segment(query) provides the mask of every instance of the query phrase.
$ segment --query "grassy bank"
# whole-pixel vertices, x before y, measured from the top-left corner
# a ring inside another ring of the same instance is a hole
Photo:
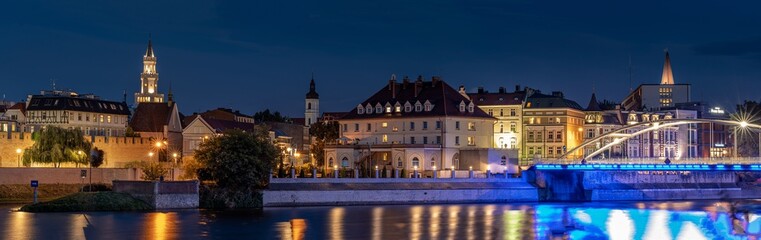
[[[87,211],[144,211],[153,210],[151,206],[140,200],[133,198],[127,194],[123,193],[109,192],[80,192],[50,201],[23,206],[20,210],[30,212],[64,212]]]
[[[0,185],[0,203],[30,203],[33,199],[33,190],[29,184],[11,184],[9,185]],[[51,200],[75,193],[79,192],[83,184],[41,184],[38,188],[38,199],[41,201],[46,201]]]

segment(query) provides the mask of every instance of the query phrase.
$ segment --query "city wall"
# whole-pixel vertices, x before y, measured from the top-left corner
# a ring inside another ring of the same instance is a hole
[[[17,168],[0,168],[0,185],[19,184],[30,184],[30,180],[38,180],[40,185],[51,184],[74,184],[89,183],[91,175],[88,168]],[[139,179],[141,172],[139,169],[118,168],[93,168],[92,173],[92,182],[108,184],[115,180],[132,180]],[[86,178],[81,178],[81,170],[87,170],[88,174]]]
[[[115,168],[124,167],[126,163],[137,161],[144,161],[149,160],[148,153],[155,149],[149,138],[131,137],[113,137],[97,136],[93,137],[87,136],[86,139],[93,142],[93,146],[103,150],[105,154],[104,164],[100,168]],[[12,132],[9,134],[0,134],[0,167],[19,167],[19,154],[15,151],[18,149],[24,149],[33,145],[33,141],[30,133],[20,133]],[[75,165],[65,165],[62,167],[78,167]],[[42,165],[39,167],[46,167]]]
[[[521,179],[507,179],[501,178],[479,179],[405,179],[383,178],[376,179],[368,178],[352,179],[354,178],[336,179],[329,178],[315,179],[304,178],[300,179],[289,179],[272,179],[268,189],[263,192],[263,203],[264,207],[291,206],[339,205],[407,204],[448,203],[485,203],[530,202],[538,200],[537,189]]]
[[[135,198],[145,201],[155,209],[170,209],[199,208],[199,181],[175,181],[167,182],[153,181],[149,182],[145,181],[113,181],[113,191],[125,193],[129,194]]]

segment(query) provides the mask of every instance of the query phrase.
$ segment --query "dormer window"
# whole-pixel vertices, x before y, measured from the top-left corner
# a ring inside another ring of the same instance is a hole
[[[461,102],[459,106],[459,111],[461,112],[465,112],[466,105],[465,105],[464,101],[461,101]]]
[[[361,105],[360,104],[357,108],[357,114],[363,114],[364,112],[364,107]]]
[[[419,112],[422,111],[422,104],[418,101],[415,105],[415,112]]]
[[[376,113],[380,114],[383,113],[383,108],[379,103],[377,104],[376,105]]]
[[[424,105],[424,111],[428,112],[431,111],[433,106],[432,105],[429,101],[426,101]]]
[[[474,107],[475,107],[473,103],[474,102],[470,102],[468,106],[468,112],[473,113],[474,111]]]
[[[394,111],[398,113],[401,112],[401,104],[397,102],[394,107],[395,108]]]
[[[385,105],[386,113],[391,113],[392,111],[392,106],[388,103]]]
[[[404,111],[406,112],[410,112],[412,109],[412,105],[408,102],[406,102],[404,106]]]
[[[367,114],[372,114],[373,112],[373,107],[368,103],[365,108]]]

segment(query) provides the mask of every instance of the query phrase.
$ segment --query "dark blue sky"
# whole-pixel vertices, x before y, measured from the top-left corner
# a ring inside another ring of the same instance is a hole
[[[308,89],[309,76],[314,72],[323,111],[347,111],[386,84],[391,74],[409,77],[439,75],[453,86],[463,85],[472,90],[481,85],[494,91],[500,86],[526,85],[546,91],[562,90],[571,98],[585,106],[594,86],[599,98],[621,101],[629,90],[628,58],[632,59],[634,84],[659,82],[663,60],[663,48],[670,49],[676,83],[693,83],[693,99],[729,105],[744,99],[760,100],[758,92],[761,85],[761,5],[756,1],[726,3],[718,1],[566,1],[336,1],[216,1],[188,1],[14,1],[5,3],[0,12],[0,93],[15,101],[49,87],[53,78],[59,87],[94,93],[113,100],[121,100],[123,91],[127,90],[129,103],[139,86],[139,77],[148,34],[152,33],[160,77],[160,91],[166,92],[170,81],[182,112],[189,113],[217,107],[231,107],[250,113],[267,108],[278,110],[294,117],[303,117],[303,98]]]

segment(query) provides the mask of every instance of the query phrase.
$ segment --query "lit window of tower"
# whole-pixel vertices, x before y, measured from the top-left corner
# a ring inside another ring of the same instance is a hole
[[[141,74],[141,83],[140,92],[136,93],[135,94],[136,105],[143,102],[164,102],[164,95],[158,92],[158,73],[156,69],[157,60],[152,48],[152,44],[151,40],[149,40],[147,49],[145,54],[143,57],[143,65],[144,63],[143,71]]]

